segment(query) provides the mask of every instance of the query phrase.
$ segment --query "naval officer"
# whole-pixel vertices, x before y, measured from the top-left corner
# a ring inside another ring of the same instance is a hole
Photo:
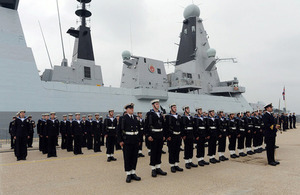
[[[162,170],[161,167],[161,160],[162,150],[165,138],[165,132],[163,131],[164,125],[164,120],[163,113],[159,110],[160,106],[159,100],[157,99],[156,99],[151,101],[151,102],[153,108],[146,114],[145,125],[144,127],[146,136],[148,138],[150,145],[151,150],[150,159],[150,164],[152,171],[152,177],[156,177],[158,175],[157,174],[166,176],[168,174]]]
[[[230,113],[229,119],[228,122],[228,130],[229,146],[230,157],[233,158],[237,158],[240,156],[236,155],[236,145],[238,133],[239,125],[238,127],[239,122],[237,118],[235,118],[235,114],[234,113]]]
[[[32,116],[30,115],[29,114],[28,118],[30,126],[29,133],[29,137],[28,142],[27,144],[29,148],[32,148],[33,140],[34,133],[34,129],[36,126],[35,122],[36,121],[32,120]]]
[[[84,123],[80,118],[81,117],[80,113],[76,113],[75,116],[75,120],[73,120],[72,125],[72,136],[74,139],[74,153],[75,155],[82,154],[82,142],[84,131],[83,129]]]
[[[103,132],[102,131],[103,126],[101,125],[103,125],[101,120],[100,119],[100,115],[101,114],[97,113],[95,115],[95,120],[93,122],[93,127],[94,143],[94,152],[102,152],[101,149],[101,136]]]
[[[125,171],[127,176],[126,178],[126,182],[129,183],[133,180],[139,181],[142,179],[136,175],[136,169],[138,158],[138,153],[140,141],[139,130],[140,132],[140,124],[137,118],[138,117],[133,114],[134,112],[134,105],[135,104],[132,103],[125,105],[124,110],[125,108],[127,112],[124,116],[120,117],[119,122],[117,134],[117,138],[118,142],[123,149],[123,154]]]
[[[210,159],[210,163],[215,164],[221,162],[215,158],[216,150],[216,143],[219,132],[218,127],[218,121],[215,117],[215,115],[214,110],[209,110],[209,116],[207,120],[207,127],[209,130],[209,134],[210,138],[208,141],[208,155]]]
[[[55,117],[56,112],[51,112],[50,115],[50,119],[48,119],[45,123],[45,135],[48,141],[48,145],[47,143],[48,149],[48,158],[53,157],[57,157],[56,148],[56,140],[59,134],[59,122]]]
[[[89,150],[93,149],[93,136],[94,138],[93,129],[93,118],[92,120],[93,115],[92,114],[88,114],[88,120],[86,122],[87,139],[87,149]]]
[[[277,131],[280,127],[276,122],[273,115],[272,114],[273,108],[272,104],[269,104],[264,107],[266,111],[262,118],[263,121],[265,126],[265,141],[266,145],[267,153],[268,164],[272,166],[277,166],[275,165],[281,164],[277,161],[275,161],[275,149],[276,135]]]
[[[108,116],[104,119],[103,128],[103,133],[106,139],[106,143],[107,151],[106,149],[107,158],[108,156],[107,162],[115,161],[118,159],[114,158],[114,148],[116,140],[117,132],[117,125],[118,121],[117,120],[114,116],[114,110],[112,109],[111,108],[108,112]]]
[[[72,152],[73,150],[73,143],[72,130],[73,116],[74,115],[70,113],[69,115],[68,113],[69,120],[68,118],[67,125],[67,150],[68,152]]]
[[[63,115],[63,119],[60,123],[60,127],[61,139],[61,149],[66,149],[67,147],[67,115]]]
[[[12,135],[14,136],[15,142],[15,154],[17,158],[17,161],[22,160],[26,160],[27,154],[27,140],[29,137],[29,131],[30,127],[29,121],[25,116],[25,111],[23,110],[19,112],[20,114],[18,118],[16,118],[15,123],[12,130]]]
[[[220,161],[224,161],[229,160],[228,158],[224,156],[225,154],[224,155],[226,148],[226,141],[228,133],[228,120],[225,116],[223,111],[219,111],[218,120],[219,133],[218,140],[218,149],[219,159]]]
[[[39,151],[43,151],[43,145],[44,147],[43,138],[43,134],[44,124],[45,116],[46,115],[42,114],[42,118],[38,120],[37,127],[37,133],[39,137]]]

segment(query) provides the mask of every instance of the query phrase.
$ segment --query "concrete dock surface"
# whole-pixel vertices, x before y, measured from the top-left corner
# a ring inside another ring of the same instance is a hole
[[[281,164],[275,167],[267,165],[266,153],[257,154],[228,161],[188,170],[184,168],[183,172],[171,173],[168,161],[168,154],[163,154],[162,161],[162,169],[168,172],[168,176],[159,176],[156,178],[151,178],[151,170],[149,164],[149,158],[145,146],[143,152],[146,157],[138,159],[137,174],[143,179],[140,181],[133,181],[129,184],[125,182],[126,175],[124,171],[122,151],[116,151],[115,156],[118,160],[110,163],[106,162],[107,158],[105,152],[106,150],[104,146],[101,153],[95,153],[91,150],[83,149],[84,154],[76,156],[64,150],[57,148],[58,158],[48,158],[37,150],[37,142],[34,149],[28,152],[27,160],[17,162],[13,152],[4,152],[0,153],[0,195],[9,195],[20,194],[24,195],[69,194],[82,194],[86,195],[93,194],[173,194],[215,194],[235,195],[248,194],[270,194],[274,195],[279,194],[300,194],[300,128],[286,131],[282,134],[278,133],[276,145],[281,146],[276,151],[276,158]],[[183,152],[181,152],[180,157],[181,161],[179,166],[184,167]],[[228,148],[225,156],[229,157]],[[197,162],[196,157],[194,157],[193,162]],[[165,145],[163,150],[168,151]],[[204,160],[208,160],[207,156]]]

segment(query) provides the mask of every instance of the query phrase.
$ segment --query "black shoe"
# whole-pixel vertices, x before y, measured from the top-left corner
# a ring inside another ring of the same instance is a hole
[[[220,156],[222,157],[219,157],[220,162],[221,161],[225,161],[225,157],[224,156]]]
[[[163,175],[163,176],[167,175],[167,172],[164,172],[161,168],[157,168],[156,170],[157,174]]]
[[[142,180],[141,179],[141,177],[139,177],[135,174],[132,174],[131,177],[131,179],[138,181]]]
[[[269,162],[271,163],[267,163],[272,166],[276,166],[277,164],[274,162]]]
[[[243,152],[242,152],[238,154],[240,155],[238,156],[244,157],[248,155]]]
[[[116,161],[117,159],[112,156],[111,159],[112,161]]]
[[[144,157],[146,156],[141,153],[140,154],[139,152],[138,157]]]
[[[281,162],[275,161],[274,161],[278,166],[280,163]]]
[[[172,166],[171,168],[171,172],[174,173],[176,173],[176,169],[175,166]]]
[[[155,168],[153,171],[152,169],[152,177],[157,177],[157,172]]]
[[[215,160],[217,159],[213,158],[209,160],[210,162],[210,163],[214,164],[218,162]]]
[[[175,166],[176,171],[182,172],[184,170],[178,166]]]
[[[186,163],[185,165],[186,169],[191,169],[191,167],[190,163]]]
[[[239,158],[239,156],[235,154],[230,155],[231,158]]]
[[[215,158],[216,163],[220,163],[220,161],[216,159]]]
[[[275,145],[275,148],[279,148],[280,147]]]
[[[204,164],[205,165],[209,165],[210,163],[203,160],[202,160]]]
[[[126,179],[126,183],[131,183],[131,179],[132,179],[131,175],[127,175]]]
[[[230,159],[224,156],[224,160],[226,161]]]
[[[251,151],[247,151],[248,156],[249,155],[253,155],[254,153]]]
[[[162,149],[162,154],[166,154],[167,153],[163,150]]]
[[[112,158],[111,160],[111,157],[108,157],[107,160],[107,162],[111,162]]]
[[[193,167],[198,167],[198,165],[191,162],[190,161],[190,166]]]
[[[200,160],[202,161],[198,161],[198,165],[201,166],[205,166],[204,161],[205,160]]]
[[[17,161],[23,160],[19,158],[18,157]]]

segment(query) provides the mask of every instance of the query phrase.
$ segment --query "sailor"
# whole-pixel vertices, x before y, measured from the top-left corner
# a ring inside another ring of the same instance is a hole
[[[83,115],[82,118],[82,124],[83,132],[82,141],[82,145],[81,143],[82,148],[85,147],[87,147],[87,125],[86,120],[87,122],[86,117],[86,115]]]
[[[63,115],[63,119],[60,123],[60,127],[61,139],[61,149],[66,149],[67,147],[67,115]]]
[[[284,124],[285,122],[286,129],[289,129],[289,120],[288,113],[285,113],[285,119]]]
[[[280,117],[280,119],[283,131],[286,131],[285,116],[285,115],[283,112]]]
[[[293,129],[293,120],[292,113],[290,113],[289,118],[289,124],[290,124],[289,128],[292,129]]]
[[[108,116],[104,119],[103,128],[103,134],[105,135],[106,141],[106,145],[107,149],[106,152],[108,159],[107,157],[107,162],[115,161],[118,159],[114,158],[114,147],[116,142],[117,130],[117,125],[118,121],[117,120],[114,116],[114,110],[112,109],[111,108],[108,112]]]
[[[48,139],[46,135],[46,123],[49,118],[49,113],[45,113],[44,116],[45,114],[45,118],[43,128],[43,154],[47,154],[48,152]]]
[[[150,164],[152,171],[152,177],[156,177],[158,175],[157,174],[166,176],[168,174],[162,170],[161,167],[161,160],[162,150],[165,138],[165,132],[163,131],[164,123],[164,118],[162,113],[159,109],[160,107],[160,103],[158,99],[156,99],[151,101],[152,107],[153,107],[146,115],[145,124],[144,128],[146,136],[148,139],[150,143],[151,152],[150,159]]]
[[[189,106],[183,106],[182,110],[184,111],[184,114],[181,119],[182,131],[183,129],[182,135],[184,142],[184,152],[185,166],[187,169],[191,169],[191,167],[198,167],[198,165],[193,163],[192,161],[193,155],[193,151],[194,145],[193,147],[194,141],[194,122],[193,118],[190,114],[190,110]]]
[[[195,138],[197,146],[197,153],[198,165],[201,166],[209,165],[209,163],[204,160],[205,152],[205,141],[209,139],[209,135],[207,129],[207,124],[206,126],[207,120],[207,118],[204,118],[202,114],[202,109],[201,107],[197,107],[195,110],[197,114],[195,115],[194,120],[194,126]]]
[[[43,151],[43,145],[44,147],[43,138],[43,134],[44,124],[45,118],[45,114],[42,114],[42,118],[38,120],[37,127],[37,133],[39,137],[39,151]]]
[[[142,112],[137,112],[137,116],[140,123],[140,138],[141,144],[139,146],[138,157],[144,157],[146,156],[142,153],[144,138],[144,122],[142,114]]]
[[[15,125],[13,125],[12,132],[13,137],[14,135],[15,143],[15,154],[17,158],[17,161],[22,160],[26,160],[27,154],[27,140],[29,137],[29,131],[30,127],[29,121],[25,116],[25,112],[26,111],[22,110],[18,113],[20,113],[19,117],[15,119]]]
[[[281,164],[277,161],[275,161],[275,157],[274,156],[275,151],[276,133],[280,126],[277,124],[276,123],[272,114],[273,108],[272,104],[268,104],[264,107],[267,112],[263,115],[263,118],[262,118],[265,125],[265,138],[267,153],[268,164],[272,166],[275,166]]]
[[[250,111],[246,111],[245,121],[246,135],[246,147],[247,153],[248,155],[252,155],[255,153],[252,150],[252,144],[253,130],[254,126],[253,121],[253,119],[250,114]]]
[[[260,135],[261,125],[261,119],[258,114],[258,110],[257,112],[256,110],[253,118],[253,126],[254,124],[253,133],[253,141],[254,153],[260,153],[263,151],[258,148],[260,148],[259,145],[260,139],[261,133]]]
[[[15,143],[14,137],[13,134],[13,126],[15,125],[15,121],[16,117],[15,115],[12,119],[12,120],[9,125],[9,133],[11,137],[11,149],[14,149]]]
[[[116,141],[115,146],[116,144],[116,150],[121,150],[122,149],[117,140]],[[117,126],[119,124],[120,114],[117,114],[116,116],[117,122]]]
[[[125,170],[127,176],[126,178],[126,182],[129,183],[133,180],[139,181],[142,179],[136,175],[136,169],[138,158],[138,153],[140,141],[140,136],[138,135],[140,130],[140,124],[137,118],[138,117],[133,114],[134,112],[134,105],[135,104],[132,103],[125,105],[124,110],[125,108],[127,112],[124,116],[120,117],[119,122],[117,133],[117,138],[118,142],[123,149],[124,164]]]
[[[67,122],[67,130],[66,128],[67,132],[67,150],[68,152],[72,152],[73,150],[73,142],[72,131],[73,115],[74,114],[69,113],[68,116],[69,118]]]
[[[75,120],[73,120],[72,125],[72,135],[74,139],[74,153],[75,155],[82,154],[82,142],[84,131],[83,129],[84,123],[81,119],[80,117],[81,117],[80,113],[75,113]]]
[[[59,133],[59,122],[55,117],[56,113],[55,112],[51,112],[50,115],[50,119],[47,120],[45,124],[45,135],[48,141],[48,158],[53,157],[57,157],[56,148],[56,138],[58,137]]]
[[[244,157],[248,155],[244,152],[245,140],[245,123],[244,114],[242,113],[238,113],[237,115],[238,125],[239,129],[238,127],[238,137],[237,135],[238,141],[238,148],[239,156]]]
[[[216,150],[216,143],[219,131],[218,130],[218,121],[216,120],[214,110],[209,110],[209,115],[207,125],[208,131],[209,129],[209,134],[210,138],[208,141],[208,155],[210,158],[210,163],[216,164],[215,163],[221,162],[215,158]]]
[[[32,148],[33,140],[34,133],[34,129],[36,126],[35,122],[36,121],[32,120],[32,116],[30,115],[26,118],[28,119],[30,124],[29,135],[28,144],[27,142],[28,148]]]
[[[102,152],[101,149],[101,145],[100,141],[102,140],[100,140],[102,133],[102,122],[101,122],[99,113],[96,113],[95,116],[95,120],[93,122],[93,127],[94,143],[94,152]]]
[[[259,133],[258,148],[261,151],[265,151],[265,149],[263,149],[263,145],[264,137],[265,126],[263,122],[262,117],[263,115],[262,110],[259,110],[260,125],[261,127]],[[278,114],[277,117],[276,121],[280,124],[280,118]]]
[[[219,159],[220,161],[224,161],[229,160],[228,158],[224,156],[225,154],[224,155],[226,148],[226,142],[228,130],[228,121],[225,117],[225,115],[223,111],[219,111],[218,117],[218,128],[220,132],[219,131],[218,144],[218,151]]]
[[[296,116],[294,112],[292,117],[293,119],[293,128],[296,128]]]
[[[105,134],[101,133],[100,140],[100,145],[103,146],[104,146],[104,141],[105,143],[104,138],[105,140],[104,136],[104,135]],[[103,121],[103,116],[100,116],[100,120],[102,124],[102,128],[103,127],[103,123],[104,119]]]
[[[228,122],[228,129],[229,147],[230,157],[233,158],[237,158],[240,156],[236,155],[236,139],[238,135],[238,131],[237,133],[239,127],[238,126],[238,121],[235,117],[235,115],[234,113],[230,113],[229,119]]]
[[[174,103],[169,106],[170,108],[170,113],[166,116],[165,129],[167,141],[168,150],[169,154],[169,163],[171,167],[171,172],[174,173],[177,171],[181,172],[183,169],[179,167],[180,146],[181,144],[182,137],[181,116],[177,114],[177,107],[175,103]]]
[[[94,137],[93,130],[93,118],[92,120],[93,115],[92,114],[88,114],[88,120],[86,122],[87,139],[87,149],[89,150],[93,149],[93,141]]]

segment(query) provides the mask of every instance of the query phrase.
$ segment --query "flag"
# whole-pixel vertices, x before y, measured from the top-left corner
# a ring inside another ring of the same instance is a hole
[[[283,95],[283,100],[285,100],[285,87],[284,87],[282,95]]]

